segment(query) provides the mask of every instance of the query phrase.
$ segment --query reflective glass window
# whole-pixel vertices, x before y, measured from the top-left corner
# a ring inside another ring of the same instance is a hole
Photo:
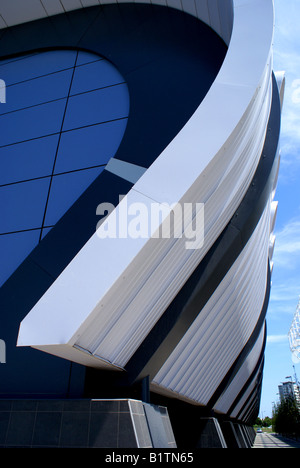
[[[69,68],[74,67],[77,54],[76,51],[66,50],[64,51],[61,50],[57,51],[50,51],[17,58],[6,63],[0,64],[0,77],[5,81],[7,86],[12,84],[31,79]]]
[[[58,72],[52,74],[16,84],[6,87],[6,105],[0,107],[0,113],[2,114],[24,108],[33,106],[50,101],[68,97],[67,96],[69,91],[70,83],[72,76],[72,69]]]
[[[48,233],[52,229],[52,225],[51,227],[46,227],[42,229],[41,239],[43,239]]]
[[[123,137],[127,123],[127,119],[120,120],[104,123],[62,133],[55,168],[55,173],[70,171],[94,166],[107,164],[110,158],[114,156]]]
[[[27,59],[31,56],[36,55],[36,52],[32,52],[34,53],[19,56],[6,59],[1,60],[0,63],[0,67],[4,66],[2,65],[7,65],[8,63],[18,61],[20,60]],[[1,67],[0,70],[3,70]]]
[[[0,76],[7,84],[6,103],[0,103],[0,254],[14,250],[15,255],[3,254],[4,263],[0,277],[0,286],[29,253],[32,248],[50,231],[61,217],[104,169],[109,159],[115,155],[125,132],[129,110],[129,99],[127,87],[122,77],[112,64],[98,56],[85,51],[59,50],[31,54],[6,60],[0,62]]]
[[[125,82],[123,78],[115,67],[106,60],[101,60],[85,64],[87,65],[77,66],[74,75],[72,83],[71,91],[71,95],[97,89]]]
[[[96,61],[103,60],[103,58],[93,53],[85,51],[79,51],[78,54],[76,64],[76,66],[79,66],[83,64],[90,63]]]
[[[0,211],[1,215],[0,228],[0,233],[5,233],[40,227],[42,224],[45,207],[49,186],[50,178],[37,179],[30,181],[0,187]]]
[[[129,110],[129,100],[127,92],[127,86],[123,84],[118,85],[73,96],[69,98],[67,110],[64,122],[63,130],[68,130],[78,128],[80,127],[127,117]]]
[[[50,175],[53,169],[56,151],[59,139],[59,133],[48,137],[40,138],[8,146],[0,147],[0,185],[27,180]]]
[[[50,226],[55,224],[60,218],[71,206],[74,202],[102,171],[104,167],[89,169],[74,172],[70,172],[62,175],[56,175],[52,180],[51,189],[47,207],[45,222],[45,226]]]
[[[27,255],[31,252],[38,243],[40,234],[40,230],[33,230],[31,231],[19,232],[11,234],[0,235],[0,256],[1,260],[0,277],[0,285],[2,285],[5,281],[14,271],[22,262]]]
[[[1,136],[0,138],[1,146],[28,140],[60,132],[66,103],[65,98],[64,100],[54,101],[34,107],[24,109],[14,112],[1,115],[0,120]]]

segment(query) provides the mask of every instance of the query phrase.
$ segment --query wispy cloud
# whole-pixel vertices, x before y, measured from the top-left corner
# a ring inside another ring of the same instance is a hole
[[[291,281],[289,277],[285,282],[283,277],[281,282],[277,281],[272,286],[271,295],[271,299],[272,303],[277,303],[277,307],[281,307],[281,303],[286,309],[286,305],[292,303],[294,306],[299,294],[299,278],[295,279],[295,281]]]
[[[276,234],[276,238],[275,249],[273,258],[274,262],[274,267],[270,300],[268,311],[269,316],[277,319],[289,315],[292,319],[297,303],[300,292],[300,271],[299,267],[300,261],[300,219],[294,218],[287,223]]]
[[[288,340],[288,335],[269,335],[267,338],[267,343],[270,344],[274,343],[276,344],[281,343],[285,343],[286,344]]]
[[[293,269],[298,268],[300,257],[300,219],[292,219],[278,232],[276,234],[276,243],[274,257],[274,264],[280,268]]]

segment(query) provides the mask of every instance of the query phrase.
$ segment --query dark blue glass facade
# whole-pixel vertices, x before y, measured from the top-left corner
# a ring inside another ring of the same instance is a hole
[[[0,73],[6,84],[6,102],[0,105],[0,123],[1,127],[0,150],[0,254],[2,261],[0,277],[0,285],[4,283],[9,276],[103,170],[108,161],[116,153],[125,131],[129,110],[129,96],[126,83],[120,73],[111,63],[96,55],[88,52],[72,50],[54,50],[45,52],[36,53],[2,61],[0,65]]]

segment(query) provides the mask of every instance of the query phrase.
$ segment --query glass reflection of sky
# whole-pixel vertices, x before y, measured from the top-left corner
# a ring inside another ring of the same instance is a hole
[[[124,135],[129,111],[129,99],[127,87],[123,78],[112,64],[96,55],[81,51],[66,50],[37,53],[0,62],[0,75],[6,84],[6,103],[0,103],[0,256],[1,260],[0,283],[1,286],[43,237],[92,182],[103,170],[110,158],[114,156]]]

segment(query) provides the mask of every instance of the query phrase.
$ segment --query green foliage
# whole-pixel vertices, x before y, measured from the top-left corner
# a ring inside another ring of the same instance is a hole
[[[260,427],[262,427],[262,423],[263,425],[261,418],[257,417],[255,424],[255,426]]]
[[[300,435],[300,413],[294,397],[290,396],[290,397],[284,399],[279,403],[275,406],[273,414],[273,427],[274,431],[280,434]]]
[[[265,417],[262,422],[262,427],[268,427],[272,426],[272,419],[268,417]]]
[[[261,428],[270,428],[268,427],[272,426],[272,419],[268,416],[263,419],[257,417],[254,427],[256,428],[260,427]]]

